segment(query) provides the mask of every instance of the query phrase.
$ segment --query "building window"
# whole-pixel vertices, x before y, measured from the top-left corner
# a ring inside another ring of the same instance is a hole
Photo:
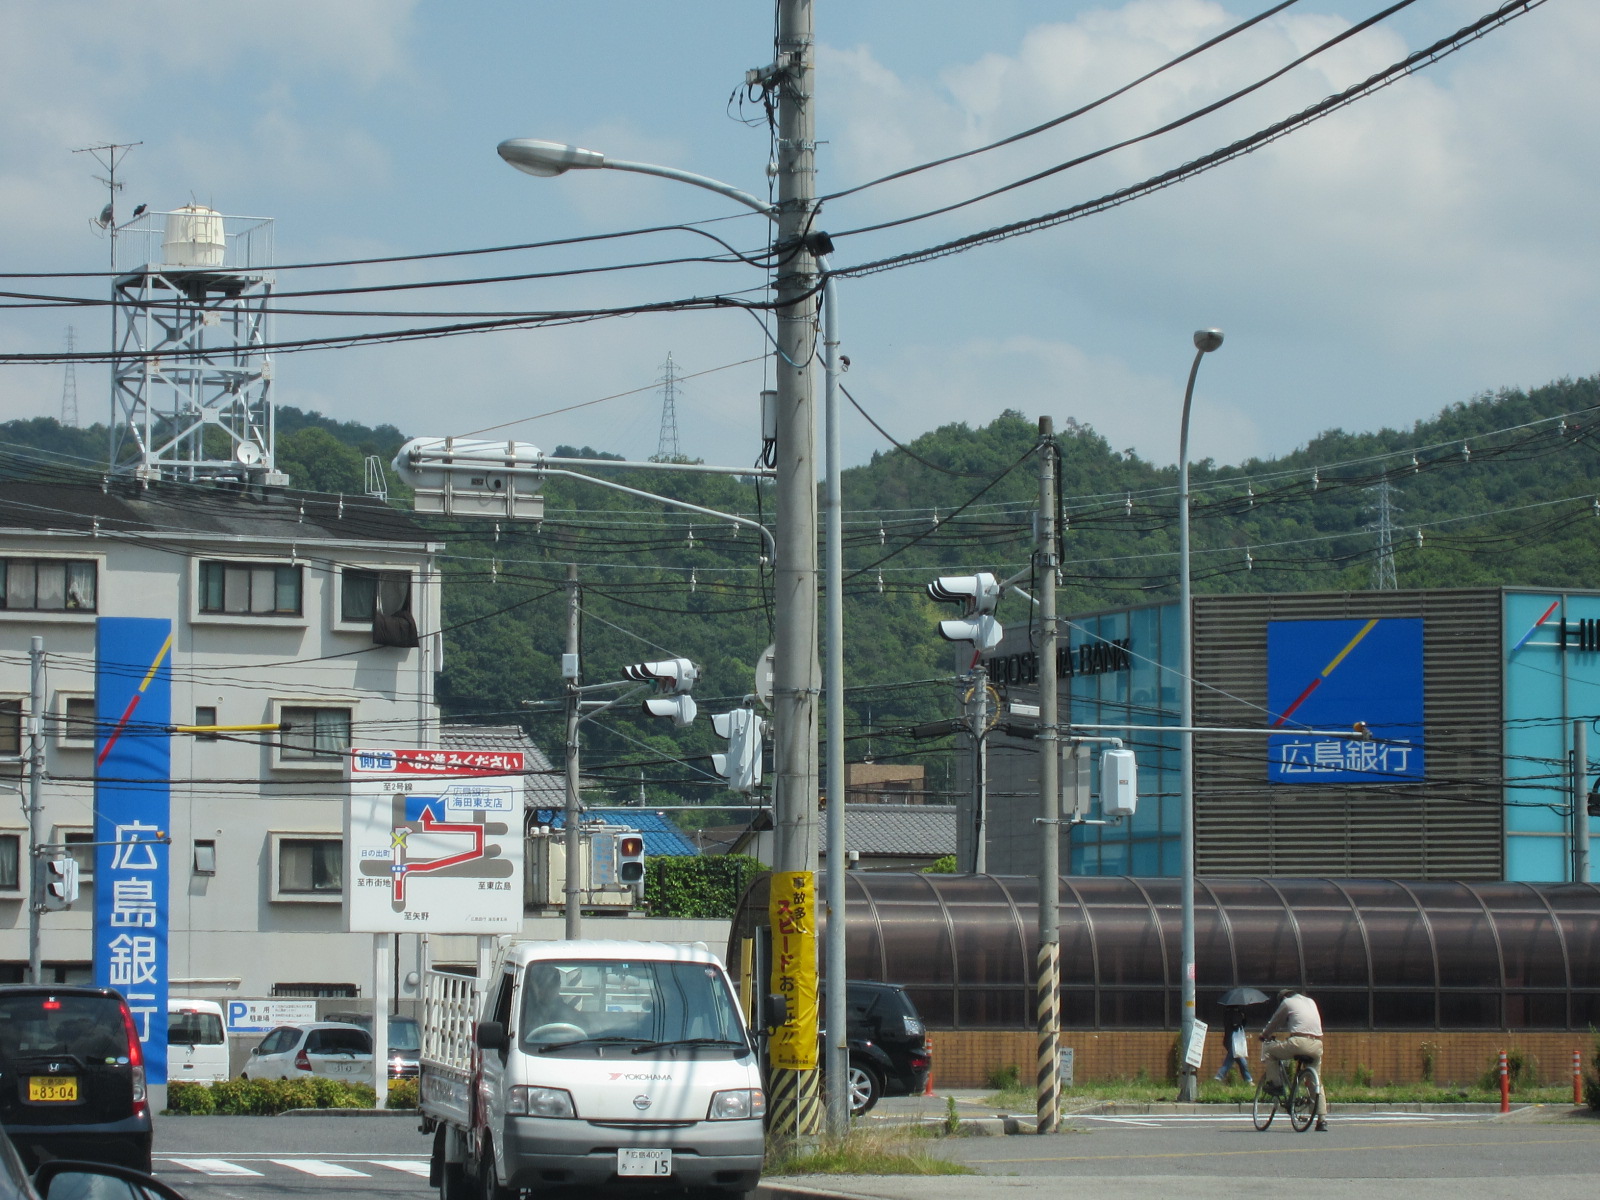
[[[97,565],[94,561],[15,558],[0,558],[0,608],[11,611],[72,611],[95,612],[97,605]]]
[[[341,621],[348,623],[371,624],[375,644],[411,648],[418,646],[417,628],[412,612],[412,578],[409,571],[388,571],[348,568],[341,573]]]
[[[22,721],[23,701],[15,698],[0,698],[0,756],[16,757],[22,753]]]
[[[216,843],[214,839],[196,839],[193,844],[193,873],[197,875],[211,876],[216,874]]]
[[[343,884],[343,844],[339,835],[273,834],[272,862],[274,875],[272,893],[273,900],[340,900]]]
[[[0,833],[0,891],[15,892],[20,890],[20,868],[22,837],[20,833]]]
[[[93,748],[96,736],[95,701],[93,695],[66,695],[60,697],[60,703],[56,719],[56,735],[58,744],[67,748]]]
[[[285,706],[280,709],[279,757],[280,763],[339,763],[351,744],[351,708],[345,707]]]
[[[197,726],[214,726],[218,724],[218,706],[196,706],[193,724]],[[217,741],[221,740],[217,733],[200,733],[195,735],[197,739],[203,741]]]
[[[222,561],[204,561],[199,564],[199,611],[204,614],[252,615],[260,616],[299,616],[302,612],[302,569],[298,566]]]

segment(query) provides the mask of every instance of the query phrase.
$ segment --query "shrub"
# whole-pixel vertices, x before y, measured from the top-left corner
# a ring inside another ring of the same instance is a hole
[[[177,1081],[170,1084],[168,1090],[168,1111],[184,1115],[209,1115],[215,1112],[215,1102],[212,1089],[204,1084],[192,1082]]]
[[[1355,1086],[1363,1088],[1371,1088],[1373,1081],[1373,1074],[1370,1068],[1363,1064],[1358,1063],[1354,1069],[1352,1081]]]
[[[1014,1064],[1007,1065],[991,1068],[986,1075],[986,1086],[993,1091],[1021,1090],[1021,1068]]]
[[[922,869],[922,873],[931,873],[952,874],[957,873],[957,860],[954,854],[941,857]]]
[[[1420,1046],[1421,1068],[1421,1078],[1423,1082],[1432,1083],[1435,1079],[1439,1043],[1431,1041],[1423,1041]]]
[[[387,1109],[417,1109],[419,1097],[418,1081],[414,1079],[397,1079],[389,1082],[386,1104]]]
[[[1540,1073],[1538,1059],[1529,1052],[1515,1048],[1507,1050],[1507,1071],[1511,1092],[1522,1091],[1538,1085]],[[1491,1057],[1488,1069],[1480,1079],[1479,1086],[1485,1090],[1497,1092],[1500,1086],[1498,1053]]]
[[[760,861],[746,855],[709,855],[705,856],[652,856],[646,860],[645,903],[652,915],[668,917],[725,919],[733,916],[740,898],[753,878],[767,869]]]

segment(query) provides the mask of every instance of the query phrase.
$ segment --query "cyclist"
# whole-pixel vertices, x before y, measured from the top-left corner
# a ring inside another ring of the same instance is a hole
[[[1322,1027],[1320,1012],[1315,1002],[1295,989],[1284,989],[1277,994],[1278,1006],[1263,1030],[1263,1056],[1276,1062],[1278,1085],[1286,1091],[1294,1070],[1293,1061],[1298,1057],[1306,1058],[1317,1075],[1318,1082],[1315,1117],[1317,1131],[1327,1131],[1325,1092],[1321,1085]]]

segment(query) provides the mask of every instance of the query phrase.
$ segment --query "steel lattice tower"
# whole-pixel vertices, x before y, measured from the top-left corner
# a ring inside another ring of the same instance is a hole
[[[1394,518],[1401,510],[1392,503],[1393,483],[1385,479],[1365,490],[1375,497],[1376,519],[1364,527],[1376,535],[1376,554],[1373,566],[1372,584],[1373,590],[1397,590],[1397,579],[1393,553]]]
[[[680,448],[676,414],[676,393],[677,375],[674,361],[670,351],[663,368],[663,377],[658,381],[662,387],[662,415],[657,451],[651,461],[664,462],[678,461],[682,457]]]
[[[75,351],[75,327],[68,326],[66,336],[66,348],[67,358],[65,369],[60,419],[60,423],[65,427],[78,428],[80,419],[79,415],[75,366],[72,356]]]

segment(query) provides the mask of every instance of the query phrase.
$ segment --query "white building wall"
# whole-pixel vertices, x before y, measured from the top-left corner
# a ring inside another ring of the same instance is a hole
[[[309,539],[291,545],[180,533],[135,538],[0,533],[0,557],[91,558],[98,563],[98,612],[0,611],[0,697],[28,699],[30,637],[43,636],[47,665],[46,712],[62,714],[68,697],[93,695],[96,616],[173,618],[172,697],[174,724],[194,724],[196,707],[215,707],[219,724],[272,723],[286,703],[349,706],[357,744],[437,745],[439,719],[432,686],[441,656],[438,590],[426,546]],[[279,734],[232,734],[224,741],[174,734],[171,801],[170,970],[173,994],[267,996],[280,983],[352,983],[367,992],[372,937],[342,933],[342,904],[335,897],[274,898],[273,833],[341,834],[344,764],[285,764],[278,755]],[[210,615],[198,611],[198,563],[212,557],[301,566],[302,616]],[[417,649],[373,646],[370,625],[340,620],[338,571],[347,566],[412,572],[412,612],[424,638]],[[93,748],[65,744],[54,728],[47,736],[48,781],[43,785],[43,836],[56,842],[63,831],[92,829]],[[45,963],[90,963],[93,883],[72,910],[42,915]],[[0,962],[27,963],[27,861],[21,863],[19,891],[0,894]],[[28,821],[16,794],[0,790],[0,832],[25,830]],[[215,841],[216,874],[194,873],[195,840]],[[27,788],[18,766],[1,767],[0,785]]]

